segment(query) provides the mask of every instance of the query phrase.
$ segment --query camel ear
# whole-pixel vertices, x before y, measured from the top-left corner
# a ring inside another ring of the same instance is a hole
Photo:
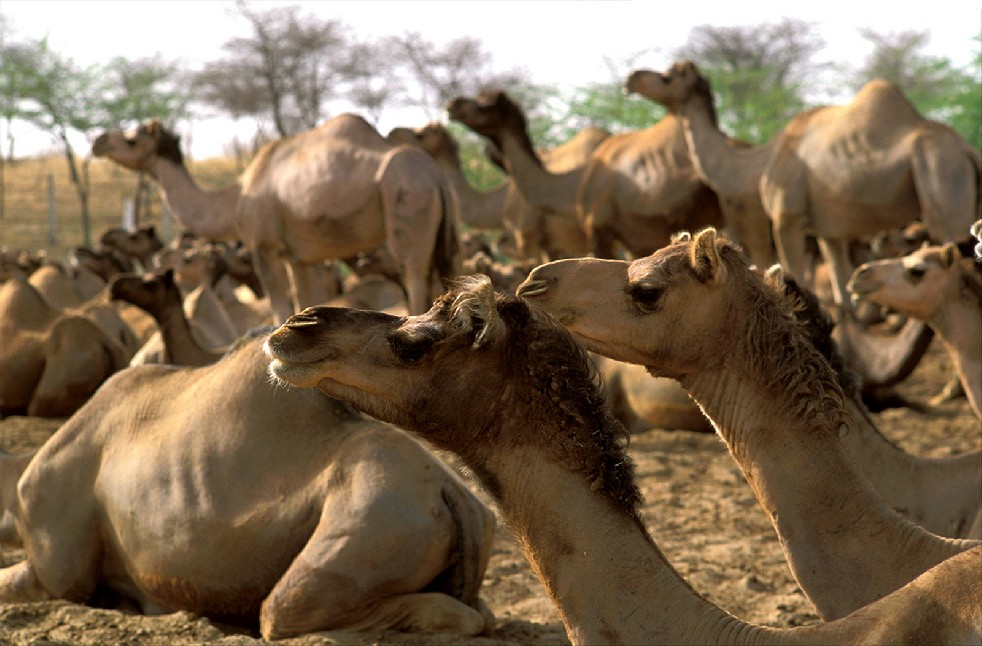
[[[494,290],[490,278],[482,274],[464,277],[461,282],[462,288],[455,298],[451,307],[450,322],[456,330],[472,333],[474,340],[472,346],[475,349],[492,344],[505,333],[505,325],[498,312]]]
[[[961,253],[956,242],[949,242],[943,245],[941,253],[941,262],[943,267],[946,268],[950,267],[954,264],[958,263],[961,257]]]
[[[689,258],[691,267],[701,282],[718,284],[723,279],[724,266],[720,256],[716,229],[708,228],[697,233],[689,249]]]

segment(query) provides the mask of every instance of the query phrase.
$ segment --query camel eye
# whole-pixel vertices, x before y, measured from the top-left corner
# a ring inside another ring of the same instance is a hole
[[[664,290],[653,286],[647,285],[633,285],[628,288],[628,295],[640,309],[647,311],[651,311],[655,309]]]
[[[926,268],[920,265],[907,268],[906,273],[908,278],[914,283],[922,279],[926,272]]]

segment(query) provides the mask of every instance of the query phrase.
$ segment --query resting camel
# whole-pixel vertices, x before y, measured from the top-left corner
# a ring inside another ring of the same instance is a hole
[[[926,246],[902,258],[878,260],[861,265],[852,275],[847,286],[854,300],[870,300],[910,317],[925,321],[938,333],[951,359],[973,411],[982,419],[982,274],[973,259],[963,258],[956,243],[950,242],[940,246]]]
[[[631,74],[627,87],[663,104],[679,106],[694,163],[706,183],[724,197],[752,195],[756,189],[771,220],[780,263],[798,280],[808,280],[806,234],[814,235],[831,272],[834,301],[839,308],[850,309],[846,284],[854,268],[848,254],[849,241],[867,239],[883,229],[901,228],[920,217],[934,242],[963,241],[971,223],[982,216],[982,198],[979,193],[982,155],[951,128],[920,116],[896,84],[877,79],[864,85],[849,104],[807,110],[795,116],[772,142],[748,149],[737,148],[717,127],[710,85],[691,61],[682,61],[663,73],[642,70]]]
[[[87,310],[63,310],[50,306],[33,286],[23,278],[13,277],[0,285],[0,416],[16,414],[44,417],[67,417],[80,407],[110,375],[127,366],[136,348],[136,338],[109,306],[91,307]]]
[[[347,257],[385,245],[400,264],[411,311],[424,312],[431,301],[430,280],[457,274],[457,223],[452,194],[434,160],[412,146],[392,146],[363,117],[342,113],[314,129],[266,145],[234,184],[218,191],[203,190],[194,181],[185,167],[177,138],[156,121],[148,121],[129,134],[116,130],[103,133],[93,143],[92,154],[106,157],[124,167],[149,173],[157,182],[169,206],[188,231],[211,240],[240,240],[249,248],[276,320],[282,321],[297,308],[327,300],[321,292],[325,259]]]
[[[130,230],[120,227],[111,228],[105,231],[100,238],[100,244],[108,248],[113,249],[127,257],[137,261],[143,270],[148,272],[152,267],[152,259],[155,253],[165,247],[157,235],[155,225],[149,225]]]
[[[591,363],[580,345],[550,317],[531,309],[522,299],[494,294],[487,277],[468,277],[436,302],[427,314],[405,318],[357,310],[313,307],[293,316],[266,340],[271,373],[280,380],[345,399],[367,413],[409,429],[440,448],[457,453],[493,498],[561,615],[573,644],[836,643],[968,643],[982,638],[982,546],[946,560],[897,591],[837,621],[789,630],[745,624],[696,593],[668,562],[646,530],[638,510],[641,497],[625,447],[626,430],[608,412]],[[508,387],[487,389],[489,379]]]
[[[838,379],[794,315],[785,296],[764,283],[736,246],[709,228],[693,238],[681,234],[673,244],[635,262],[593,259],[558,260],[536,268],[517,293],[558,318],[591,351],[618,360],[644,365],[655,375],[677,379],[710,419],[779,535],[793,576],[823,619],[842,617],[894,591],[952,555],[979,545],[979,541],[948,539],[932,534],[901,516],[883,501],[849,456],[838,436],[851,430]]]
[[[85,603],[98,586],[108,588],[149,614],[188,611],[227,623],[257,626],[266,640],[321,630],[398,630],[475,635],[490,629],[492,618],[478,595],[492,543],[495,517],[448,467],[408,434],[359,414],[345,404],[314,391],[289,389],[269,383],[261,334],[239,343],[223,360],[206,367],[145,366],[124,370],[111,379],[41,447],[18,480],[4,473],[3,482],[12,484],[0,497],[14,519],[28,558],[0,571],[0,603],[62,599]]]

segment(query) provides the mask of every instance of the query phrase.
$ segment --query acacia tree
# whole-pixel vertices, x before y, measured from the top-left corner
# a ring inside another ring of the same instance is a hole
[[[194,78],[201,100],[237,118],[244,116],[271,121],[275,131],[282,137],[314,127],[323,120],[328,102],[340,97],[340,88],[357,77],[362,64],[354,55],[362,50],[351,49],[346,27],[339,20],[324,20],[312,15],[302,15],[298,6],[276,7],[263,11],[251,9],[246,2],[239,0],[236,5],[238,15],[246,19],[252,28],[251,36],[231,39],[222,46],[229,57],[208,63]]]
[[[779,22],[747,26],[725,27],[702,25],[692,29],[686,43],[676,51],[676,57],[697,60],[702,71],[711,79],[721,126],[736,136],[755,142],[769,140],[796,114],[805,107],[807,96],[822,72],[830,66],[813,62],[814,55],[824,47],[824,41],[815,34],[815,25],[800,20],[785,18]]]

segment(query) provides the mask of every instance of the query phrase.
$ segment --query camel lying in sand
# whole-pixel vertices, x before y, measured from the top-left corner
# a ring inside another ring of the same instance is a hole
[[[843,392],[829,364],[802,328],[784,294],[764,284],[735,246],[708,228],[690,240],[687,234],[668,247],[633,262],[592,259],[560,260],[538,267],[517,293],[558,318],[592,351],[615,359],[645,365],[656,375],[677,378],[712,421],[778,533],[794,578],[824,619],[839,618],[902,587],[933,566],[980,543],[939,537],[908,521],[884,502],[849,456],[838,436],[850,430]]]
[[[23,602],[62,598],[85,603],[99,585],[135,602],[146,614],[187,610],[223,622],[257,625],[266,640],[320,630],[400,630],[475,635],[490,628],[492,619],[478,595],[493,540],[494,516],[440,460],[404,432],[360,415],[345,404],[317,392],[270,385],[262,350],[265,335],[244,340],[218,363],[200,368],[149,366],[126,369],[111,379],[41,447],[18,480],[5,473],[1,481],[17,485],[0,496],[16,523],[28,559],[0,571],[0,602]],[[19,466],[7,461],[4,470]]]
[[[925,321],[937,332],[944,344],[975,414],[982,419],[982,276],[973,259],[963,258],[955,242],[940,246],[926,246],[902,258],[878,260],[861,265],[852,275],[847,285],[854,301],[870,300],[890,308],[904,315]]]
[[[452,192],[432,158],[412,146],[395,146],[383,138],[367,121],[354,114],[341,114],[314,129],[267,144],[233,186],[210,192],[197,186],[186,169],[177,138],[156,121],[147,122],[128,135],[118,131],[103,132],[93,143],[92,152],[130,169],[148,172],[158,183],[172,211],[189,231],[212,240],[240,240],[249,248],[277,321],[282,321],[297,308],[328,299],[321,291],[326,259],[347,257],[384,245],[399,262],[412,312],[425,312],[432,298],[431,279],[457,275],[457,219]]]
[[[44,417],[67,417],[80,407],[111,374],[127,366],[137,347],[137,339],[111,306],[93,304],[85,310],[63,310],[50,306],[33,286],[23,278],[14,277],[0,284],[0,415],[21,414]]]
[[[792,643],[968,643],[982,639],[982,547],[951,557],[899,590],[837,621],[792,630],[746,625],[696,593],[669,564],[646,530],[639,514],[640,495],[625,447],[626,431],[603,406],[604,399],[585,351],[551,318],[531,310],[523,300],[494,294],[489,279],[473,276],[439,299],[426,315],[401,318],[374,312],[315,307],[293,316],[266,340],[272,375],[288,383],[342,397],[365,412],[408,428],[440,448],[456,452],[491,494],[561,614],[573,644]],[[508,387],[488,389],[489,379]]]

